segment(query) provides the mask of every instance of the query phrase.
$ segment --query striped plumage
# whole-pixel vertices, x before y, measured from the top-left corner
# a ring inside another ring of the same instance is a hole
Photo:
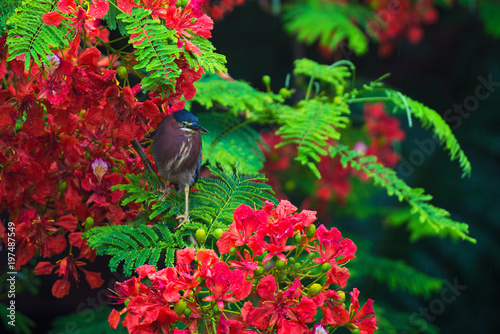
[[[167,114],[157,127],[154,137],[153,148],[153,155],[156,167],[161,177],[167,181],[175,185],[176,189],[185,192],[186,196],[186,212],[188,198],[189,188],[197,181],[200,171],[202,155],[202,144],[200,132],[209,132],[197,124],[198,118],[184,109],[171,114]]]

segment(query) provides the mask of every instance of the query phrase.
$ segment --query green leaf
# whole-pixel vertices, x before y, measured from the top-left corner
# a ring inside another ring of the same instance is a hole
[[[198,116],[200,124],[209,130],[209,133],[202,135],[203,145],[203,164],[234,166],[237,162],[239,165],[239,170],[243,173],[256,173],[263,168],[264,157],[258,144],[265,146],[258,133],[248,125],[248,123],[230,114],[224,113],[203,113]]]
[[[390,196],[395,196],[401,201],[405,201],[410,205],[411,219],[412,224],[408,225],[412,232],[411,240],[416,240],[427,235],[432,235],[449,236],[466,240],[476,244],[476,240],[468,235],[468,224],[457,222],[449,218],[450,213],[443,209],[436,207],[429,203],[433,196],[425,194],[423,189],[410,187],[402,180],[398,178],[395,171],[375,161],[373,157],[366,156],[361,152],[349,149],[343,145],[338,145],[330,149],[330,153],[331,157],[340,157],[343,167],[350,166],[355,169],[363,172],[377,185],[385,189]]]
[[[135,52],[136,59],[139,63],[134,66],[134,69],[144,70],[150,74],[141,80],[142,89],[146,91],[154,91],[159,88],[165,93],[175,90],[175,80],[182,73],[174,61],[180,55],[180,50],[175,43],[176,39],[174,36],[175,30],[168,29],[160,20],[155,20],[151,18],[151,11],[147,9],[134,7],[131,14],[123,13],[117,16],[117,18],[127,24],[126,27],[127,33],[136,35],[128,41],[136,49]]]
[[[331,140],[337,140],[341,137],[339,129],[346,127],[349,120],[345,115],[349,114],[349,110],[346,104],[339,105],[317,100],[303,100],[298,103],[296,108],[284,106],[279,106],[278,112],[280,119],[281,127],[276,133],[282,136],[284,141],[277,146],[278,147],[289,144],[296,144],[298,153],[296,159],[302,164],[310,167],[317,177],[321,177],[314,163],[320,162],[320,157],[328,154],[327,149]]]
[[[440,141],[450,153],[451,161],[458,160],[463,172],[462,177],[470,176],[471,170],[471,166],[467,157],[461,148],[447,123],[442,118],[437,112],[414,100],[396,91],[390,90],[386,90],[387,95],[399,109],[407,112],[407,109],[414,116],[420,120],[424,128],[432,128],[434,133],[436,134]]]
[[[366,53],[368,46],[368,41],[363,31],[357,26],[355,22],[364,25],[368,19],[373,15],[366,7],[350,3],[346,4],[324,1],[310,0],[284,6],[283,18],[285,22],[285,30],[290,33],[296,35],[298,40],[306,44],[310,45],[317,42],[321,45],[333,50],[337,48],[341,42],[346,41],[348,45],[356,54],[360,55]]]
[[[41,18],[46,13],[57,10],[58,0],[41,0],[39,1],[23,1],[21,5],[15,10],[15,14],[10,17],[7,22],[9,26],[7,41],[10,56],[6,61],[11,61],[19,55],[25,54],[25,71],[28,72],[32,60],[41,67],[43,63],[48,64],[47,56],[53,54],[52,49],[64,48],[68,46],[69,42],[69,34],[64,23],[56,27],[52,25],[46,25]]]

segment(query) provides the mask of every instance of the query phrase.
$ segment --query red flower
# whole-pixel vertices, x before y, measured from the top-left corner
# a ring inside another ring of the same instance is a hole
[[[79,275],[76,269],[79,269],[84,272],[87,281],[93,289],[101,286],[104,281],[102,279],[100,273],[88,271],[80,267],[85,266],[85,262],[74,260],[72,253],[70,255],[61,260],[57,261],[55,266],[45,261],[39,262],[35,269],[35,273],[38,275],[43,275],[50,274],[55,267],[57,272],[62,278],[55,282],[52,289],[52,293],[56,298],[61,298],[68,294],[71,286],[71,279],[78,283],[79,279]]]
[[[201,14],[201,6],[204,0],[189,0],[186,6],[182,9],[176,7],[176,0],[169,0],[169,6],[165,14],[157,15],[164,19],[168,28],[177,30],[176,34],[179,39],[178,46],[181,47],[185,44],[186,51],[187,50],[197,54],[202,54],[198,47],[189,40],[193,35],[198,35],[207,38],[211,38],[211,31],[213,28],[213,22],[211,18],[204,14]]]
[[[245,303],[241,313],[245,322],[245,326],[255,326],[261,330],[272,329],[275,325],[278,333],[296,333],[300,334],[309,332],[305,324],[313,321],[316,314],[316,306],[312,299],[307,297],[303,297],[299,300],[299,294],[297,290],[300,286],[299,284],[294,284],[285,292],[278,290],[274,276],[268,275],[261,280],[257,287],[257,291],[261,299],[258,307],[253,307],[249,301]]]
[[[109,9],[109,2],[106,0],[94,0],[92,5],[89,6],[88,13],[81,7],[76,8],[75,0],[59,0],[58,7],[62,13],[71,15],[70,17],[66,17],[54,11],[43,15],[42,19],[46,24],[58,26],[62,20],[69,20],[73,21],[72,24],[75,30],[75,34],[79,34],[84,26],[87,36],[94,37],[99,36],[99,30],[95,26],[95,20],[102,18],[106,15]]]
[[[359,291],[355,287],[351,293],[351,304],[348,311],[343,308],[340,303],[333,300],[327,301],[327,307],[321,307],[323,314],[322,323],[337,326],[342,326],[348,324],[352,324],[359,328],[361,334],[371,334],[378,329],[376,325],[375,313],[372,306],[373,300],[369,299],[363,307],[360,310],[358,301]]]
[[[49,257],[60,253],[65,249],[67,245],[62,228],[72,232],[77,228],[77,219],[73,216],[69,215],[60,217],[58,221],[50,220],[47,215],[41,217],[34,208],[23,211],[16,227],[16,237],[18,244],[16,247],[16,270],[19,270],[21,266],[25,264],[34,256],[37,251],[44,257]]]
[[[319,242],[315,244],[315,248],[321,257],[312,260],[317,263],[329,263],[333,265],[343,263],[355,257],[355,253],[357,248],[355,244],[350,239],[342,238],[340,233],[337,228],[333,227],[329,232],[322,224],[316,229],[316,236]]]
[[[241,270],[235,270],[231,271],[226,263],[222,262],[218,262],[213,267],[213,276],[207,278],[207,288],[214,294],[204,298],[203,301],[217,301],[218,306],[221,311],[224,310],[224,301],[231,302],[235,302],[244,299],[250,294],[252,286],[252,281],[246,281],[246,276]]]
[[[251,238],[256,238],[253,233],[266,224],[268,215],[262,210],[253,211],[248,205],[240,205],[233,213],[234,222],[229,226],[228,231],[224,232],[221,237],[216,243],[221,254],[228,254],[231,248],[241,246],[247,244]]]

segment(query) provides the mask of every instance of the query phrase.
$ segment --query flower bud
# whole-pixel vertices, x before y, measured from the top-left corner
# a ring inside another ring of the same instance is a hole
[[[306,236],[309,238],[313,237],[316,231],[316,226],[313,224],[309,225],[306,229]]]
[[[337,291],[337,293],[340,299],[339,300],[340,303],[343,303],[345,300],[345,292],[341,290]]]
[[[292,95],[292,91],[285,88],[281,88],[279,91],[279,95],[285,98],[287,98],[291,96]]]
[[[264,270],[262,266],[259,266],[257,270],[254,271],[254,274],[258,276],[262,275]]]
[[[302,241],[302,239],[300,233],[296,233],[298,234],[295,234],[294,239],[295,243],[298,245],[300,245]]]
[[[302,267],[301,263],[295,263],[293,267],[294,271],[299,271]]]
[[[295,259],[294,257],[290,257],[289,259],[288,257],[288,261],[292,264],[294,264],[296,260]]]
[[[186,307],[184,310],[183,314],[188,318],[189,318],[190,314],[191,316],[192,310],[190,308]]]
[[[267,88],[269,89],[270,84],[271,80],[270,76],[269,75],[265,75],[262,77],[262,81],[266,87]]]
[[[181,300],[174,305],[174,310],[177,315],[177,316],[181,316],[184,312],[187,307],[187,305],[186,301],[185,301],[181,299]]]
[[[85,229],[86,231],[92,228],[94,224],[94,218],[89,216],[89,217],[86,218],[85,223]]]
[[[324,272],[326,272],[332,268],[332,265],[329,263],[323,263],[321,267],[321,271]]]
[[[350,332],[353,334],[360,334],[360,332],[359,328],[355,328]]]
[[[119,78],[124,79],[127,77],[128,73],[127,68],[125,66],[121,65],[117,67],[117,73],[119,77]]]
[[[278,259],[275,264],[275,266],[278,270],[282,270],[286,267],[286,263],[279,259]]]
[[[308,255],[308,259],[311,260],[317,257],[317,253],[315,252],[310,252]]]
[[[308,293],[308,297],[312,297],[310,298],[317,296],[322,290],[322,285],[317,283],[314,284],[313,283],[309,289]]]
[[[278,280],[281,281],[285,281],[287,279],[287,275],[286,274],[282,274],[278,276]]]
[[[62,193],[66,190],[68,185],[66,181],[61,181],[63,182],[60,182],[58,187],[58,191]]]
[[[204,229],[198,229],[195,233],[195,238],[198,243],[203,244],[205,244],[204,243],[206,239],[206,233]]]
[[[213,234],[216,239],[220,239],[224,231],[222,229],[218,228],[214,230]]]

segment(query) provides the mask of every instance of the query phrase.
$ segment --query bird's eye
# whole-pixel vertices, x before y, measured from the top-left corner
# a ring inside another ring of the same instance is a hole
[[[187,126],[190,124],[186,121],[183,121],[182,124],[182,126],[186,127]]]

